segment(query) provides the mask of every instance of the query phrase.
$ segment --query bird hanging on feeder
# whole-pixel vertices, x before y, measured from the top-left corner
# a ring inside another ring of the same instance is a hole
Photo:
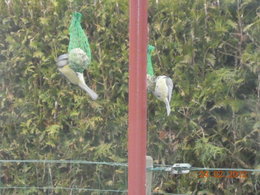
[[[87,92],[87,94],[93,99],[91,100],[95,100],[99,97],[98,96],[93,90],[88,87],[84,79],[84,75],[83,74],[84,70],[88,67],[91,61],[91,50],[89,44],[88,39],[82,28],[80,23],[82,15],[78,12],[74,12],[72,18],[71,23],[69,29],[70,35],[70,39],[68,49],[68,53],[59,56],[56,61],[57,66],[59,71],[72,83],[79,86],[82,89]]]
[[[72,83],[79,86],[82,89],[87,92],[87,94],[93,99],[91,100],[95,100],[99,97],[98,96],[93,90],[89,88],[85,82],[83,74],[84,73],[79,70],[85,65],[89,63],[89,59],[85,52],[79,48],[74,48],[76,49],[73,49],[67,54],[60,55],[57,60],[57,66],[59,71]]]
[[[161,75],[163,76],[154,76],[154,73],[152,65],[151,54],[155,47],[148,45],[147,54],[147,84],[148,92],[152,92],[155,97],[160,100],[164,102],[166,106],[167,115],[168,117],[171,111],[170,104],[173,88],[173,83],[172,79],[167,76]]]

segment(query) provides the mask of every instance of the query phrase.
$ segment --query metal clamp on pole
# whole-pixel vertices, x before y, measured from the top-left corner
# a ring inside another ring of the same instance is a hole
[[[177,163],[175,164],[171,167],[167,168],[166,171],[168,171],[172,173],[173,174],[186,174],[190,172],[191,165],[187,163]]]

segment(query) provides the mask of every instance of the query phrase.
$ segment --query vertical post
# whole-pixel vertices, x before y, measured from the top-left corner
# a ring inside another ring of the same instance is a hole
[[[146,195],[152,195],[152,170],[149,170],[149,168],[153,168],[153,160],[151,156],[146,156],[146,169],[147,167],[146,174]]]
[[[128,121],[128,195],[145,195],[146,191],[145,185],[146,181],[146,143],[147,105],[146,78],[146,66],[147,36],[147,4],[148,4],[147,0],[129,0],[130,17],[129,32],[130,30],[129,44],[130,42],[129,61],[129,97],[128,110],[129,114]]]

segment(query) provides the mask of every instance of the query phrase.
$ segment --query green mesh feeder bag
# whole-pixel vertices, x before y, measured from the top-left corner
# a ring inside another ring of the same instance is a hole
[[[154,76],[154,73],[152,64],[152,60],[151,56],[152,52],[155,48],[154,46],[150,45],[148,45],[147,52],[147,74],[150,76]]]
[[[78,12],[74,12],[76,13],[73,13],[71,23],[69,28],[70,38],[68,49],[69,57],[69,62],[70,66],[73,70],[77,72],[81,72],[81,73],[87,68],[91,61],[91,51],[87,36],[81,26],[81,20],[82,14]]]

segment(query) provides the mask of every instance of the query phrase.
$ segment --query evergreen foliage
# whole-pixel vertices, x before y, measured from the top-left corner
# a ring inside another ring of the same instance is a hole
[[[96,0],[92,1],[68,0],[13,0],[0,2],[0,134],[1,138],[0,151],[0,159],[73,159],[78,160],[127,162],[127,122],[128,86],[128,2],[123,0]],[[221,1],[209,0],[149,0],[150,43],[156,47],[153,57],[154,72],[159,75],[168,75],[174,80],[175,88],[171,103],[172,111],[170,116],[166,117],[163,103],[148,95],[148,155],[152,156],[156,164],[190,163],[195,167],[203,167],[256,168],[260,166],[259,158],[260,106],[260,2],[256,0],[225,0]],[[56,56],[67,52],[69,41],[69,27],[71,15],[75,10],[83,14],[82,27],[88,35],[92,52],[91,65],[85,73],[86,82],[100,95],[99,101],[91,101],[82,90],[69,84],[58,73],[55,63]],[[199,192],[222,194],[256,194],[259,187],[259,175],[250,175],[249,179],[211,178],[201,179],[179,175],[159,178],[162,183],[162,190],[176,193]],[[101,187],[109,189],[112,183],[114,189],[124,189],[123,184],[127,177],[118,169],[111,178],[111,169],[102,169],[102,176],[98,175],[99,167],[86,170],[76,167],[64,167],[54,176],[61,178],[59,185],[69,186],[72,178],[81,178],[81,185],[94,187],[95,182],[103,180]],[[35,178],[31,171],[33,167],[23,167],[23,172],[16,172],[18,165],[5,167],[8,172],[2,172],[1,179],[2,184],[14,183],[18,185],[33,183]],[[12,172],[18,176],[14,178],[9,177]],[[43,172],[42,181],[46,180]]]

